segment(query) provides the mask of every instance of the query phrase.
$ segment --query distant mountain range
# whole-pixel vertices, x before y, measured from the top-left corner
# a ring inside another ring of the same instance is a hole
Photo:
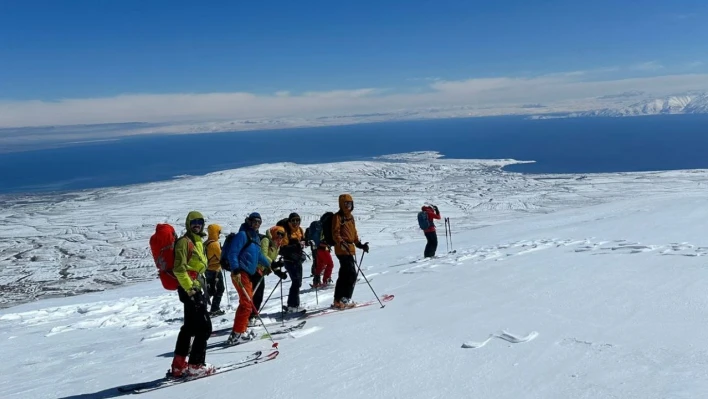
[[[620,117],[675,114],[708,114],[708,93],[704,92],[693,92],[667,96],[659,98],[646,98],[640,101],[630,103],[626,105],[626,100],[631,99],[634,97],[645,97],[645,94],[641,92],[633,92],[616,95],[599,97],[600,100],[625,100],[609,107],[588,111],[580,111],[542,115],[534,115],[532,119],[542,119],[572,117]]]

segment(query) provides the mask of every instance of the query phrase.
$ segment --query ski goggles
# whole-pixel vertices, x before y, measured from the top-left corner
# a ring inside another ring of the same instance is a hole
[[[190,226],[194,226],[201,225],[203,226],[205,224],[205,220],[202,218],[198,218],[200,219],[194,219],[190,221]]]

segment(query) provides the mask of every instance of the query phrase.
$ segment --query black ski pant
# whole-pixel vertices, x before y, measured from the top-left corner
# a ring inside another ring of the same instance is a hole
[[[218,271],[206,270],[206,278],[208,290],[208,294],[211,298],[211,307],[210,311],[212,312],[216,311],[220,309],[220,303],[222,299],[225,290],[225,286],[222,272]]]
[[[256,272],[252,275],[250,275],[250,279],[252,284],[253,290],[253,303],[256,309],[260,309],[263,300],[263,296],[265,287],[265,277]],[[251,317],[256,317],[256,313],[252,310]]]
[[[335,301],[340,301],[344,298],[351,299],[356,282],[357,274],[355,255],[336,255],[340,264],[339,272],[335,287],[334,298]]]
[[[179,332],[175,348],[175,355],[182,356],[189,356],[188,364],[196,365],[205,363],[207,341],[212,332],[212,326],[210,317],[207,311],[207,306],[206,299],[202,293],[197,291],[191,298],[181,286],[178,289],[179,300],[184,304],[184,323]]]
[[[431,257],[435,256],[436,251],[438,243],[436,230],[431,232],[426,232],[425,235],[427,242],[424,252],[424,257]]]
[[[299,307],[300,303],[300,299],[299,294],[302,283],[303,271],[303,266],[302,262],[285,261],[284,266],[290,277],[291,281],[291,285],[289,291],[287,302],[287,307]]]

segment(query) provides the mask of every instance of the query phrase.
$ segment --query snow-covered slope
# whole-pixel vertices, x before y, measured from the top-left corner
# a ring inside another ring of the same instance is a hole
[[[44,214],[65,215],[32,226],[74,222],[83,206],[90,216],[80,218],[86,237],[112,230],[137,232],[114,246],[142,245],[155,218],[178,219],[189,207],[203,207],[213,220],[235,223],[251,208],[265,208],[267,215],[279,215],[291,208],[332,206],[331,194],[346,189],[355,193],[357,221],[363,238],[372,242],[372,252],[363,258],[362,268],[377,293],[396,295],[383,309],[375,306],[308,319],[305,328],[280,340],[280,356],[274,361],[146,394],[150,398],[274,397],[281,398],[697,398],[708,392],[707,330],[708,298],[705,294],[708,206],[704,191],[707,176],[702,171],[607,175],[576,179],[557,179],[552,176],[520,177],[490,168],[474,169],[471,162],[439,161],[431,163],[407,162],[405,172],[393,164],[363,163],[324,166],[315,184],[307,167],[277,165],[255,168],[260,184],[248,184],[248,174],[237,175],[246,180],[213,192],[209,202],[187,194],[218,182],[235,181],[231,172],[169,183],[110,190],[51,206]],[[158,379],[168,367],[182,312],[175,294],[165,292],[155,280],[97,293],[43,300],[6,309],[0,313],[0,398],[118,398],[117,386]],[[447,254],[442,230],[437,260],[420,261],[424,242],[411,213],[425,199],[437,200],[444,215],[453,218],[455,254]],[[218,364],[241,358],[254,349],[269,349],[268,340],[209,352],[206,360]],[[332,290],[302,294],[303,303],[311,308],[331,304]],[[18,212],[26,205],[16,204],[11,210],[16,227],[41,218],[39,205],[28,215]],[[353,299],[364,302],[374,297],[367,284],[358,284]],[[215,320],[215,328],[229,327],[233,313]],[[264,312],[273,312],[281,306],[276,292]],[[157,197],[184,201],[156,206]],[[415,183],[428,176],[429,191]],[[480,194],[492,203],[468,199]],[[281,181],[270,173],[286,171]],[[444,180],[442,169],[457,177]],[[275,281],[270,279],[265,290],[270,291]],[[45,231],[48,238],[61,232]]]
[[[467,230],[535,214],[654,192],[687,188],[686,182],[700,183],[706,178],[703,172],[680,172],[579,176],[535,176],[504,172],[499,168],[517,160],[458,160],[438,159],[437,153],[417,153],[384,157],[375,161],[315,165],[271,164],[214,173],[204,176],[138,186],[83,191],[62,196],[0,197],[3,205],[0,214],[0,287],[0,306],[45,297],[104,290],[132,282],[154,280],[155,270],[147,245],[156,223],[168,221],[181,230],[188,210],[197,209],[204,213],[209,221],[221,224],[226,232],[238,227],[248,213],[257,210],[263,215],[266,224],[273,224],[293,211],[299,212],[306,224],[337,206],[337,195],[350,191],[356,200],[358,220],[363,235],[378,247],[403,243],[421,238],[414,215],[425,200],[440,204],[452,221],[454,230]]]

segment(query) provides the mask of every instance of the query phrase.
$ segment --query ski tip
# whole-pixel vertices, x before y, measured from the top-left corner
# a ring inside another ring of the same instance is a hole
[[[278,349],[278,343],[276,342],[274,342],[272,346],[272,348]]]

